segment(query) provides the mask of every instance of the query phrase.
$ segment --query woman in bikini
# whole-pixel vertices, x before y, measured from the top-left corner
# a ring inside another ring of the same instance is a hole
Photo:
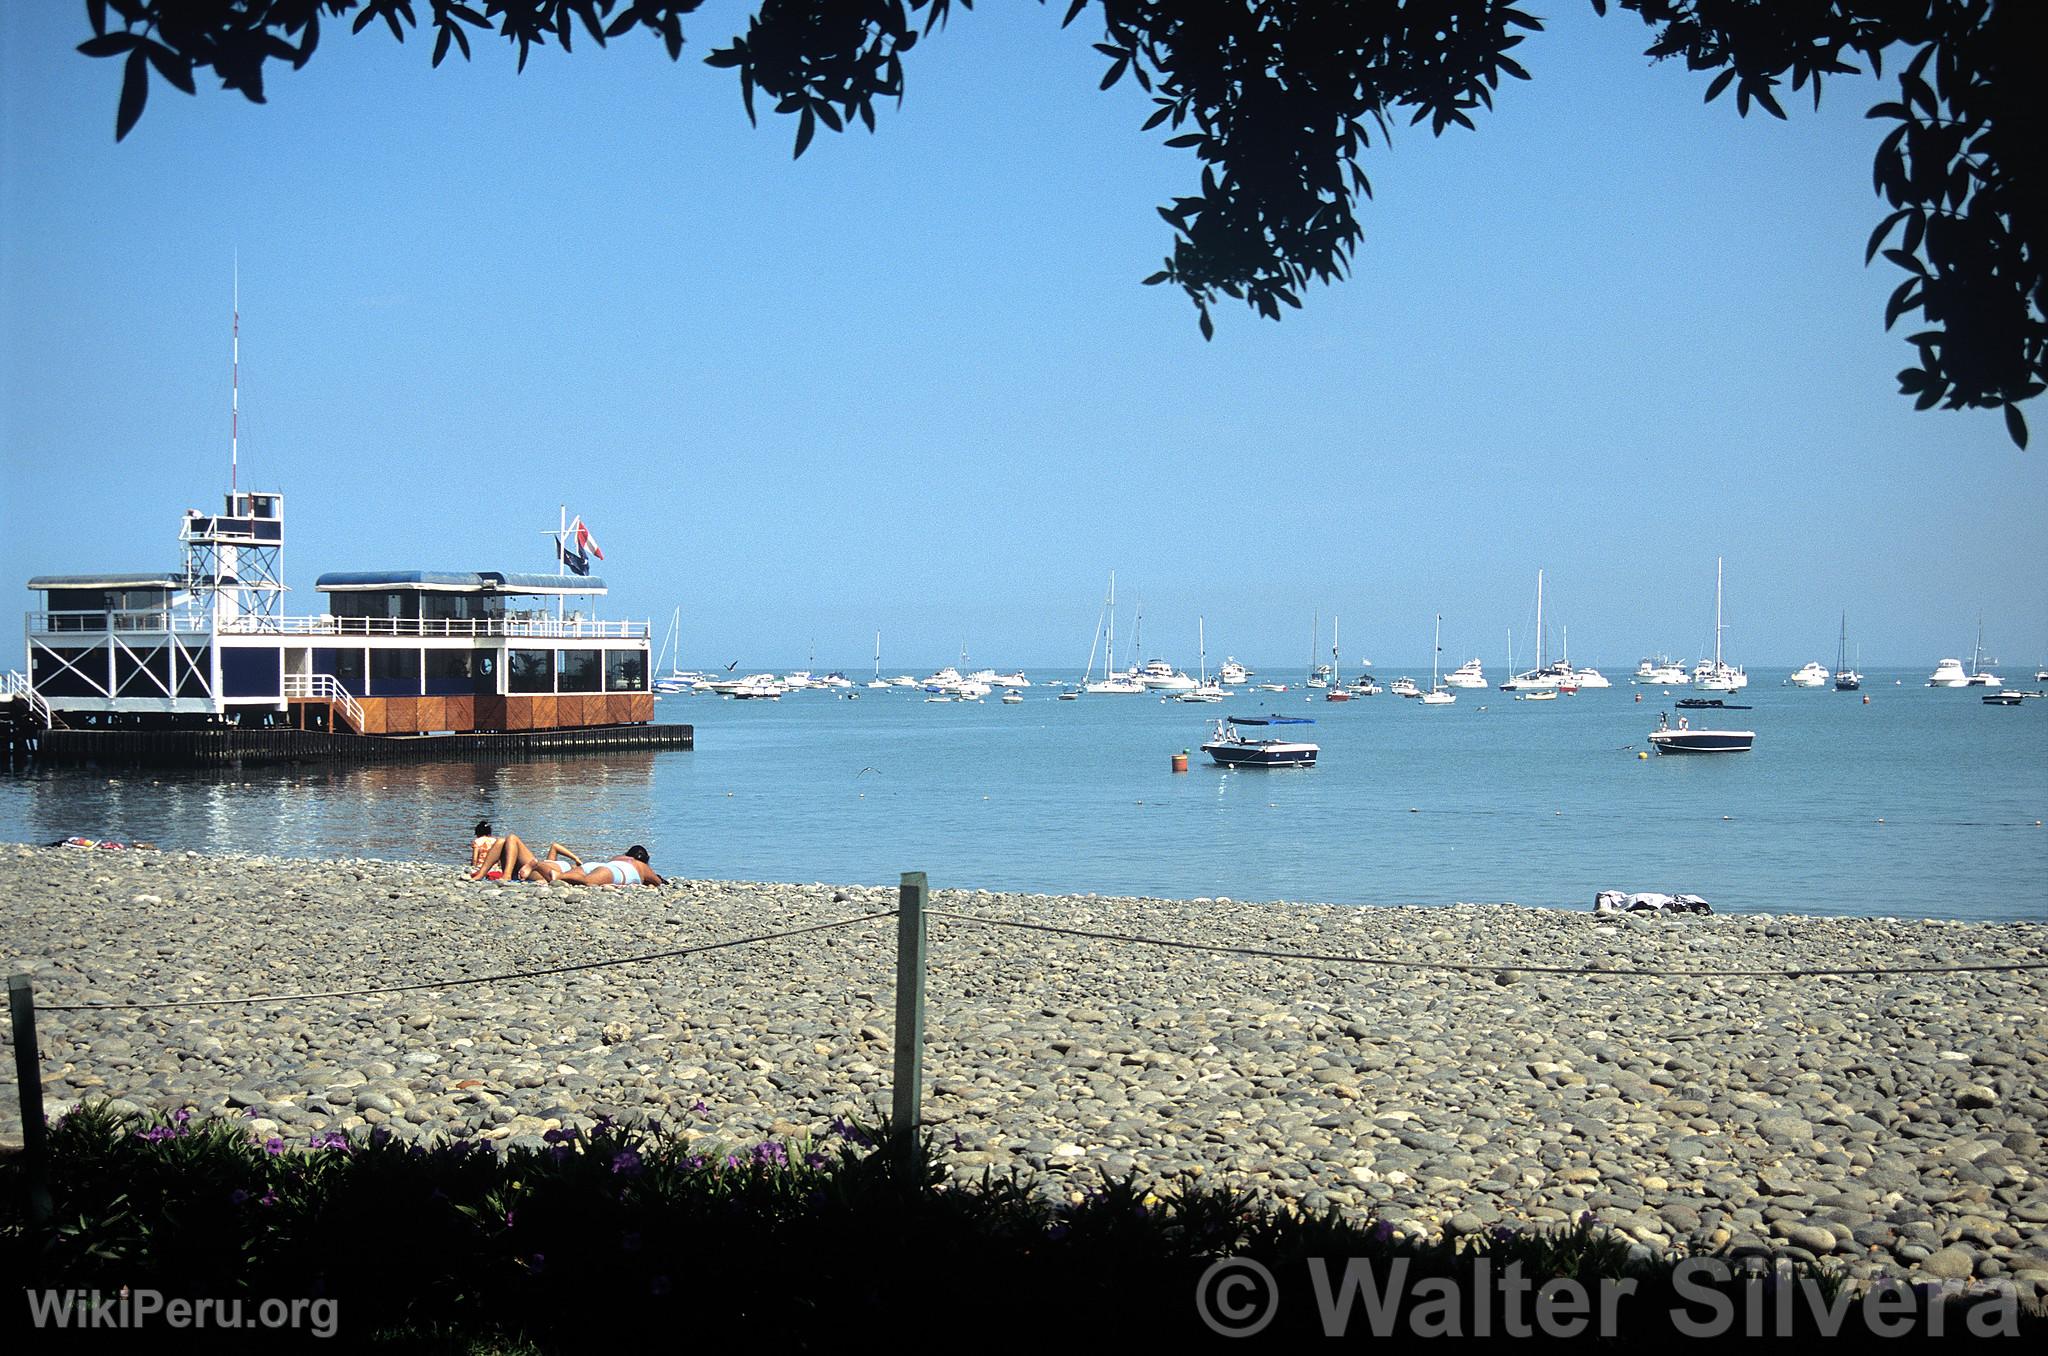
[[[515,834],[507,834],[480,858],[469,879],[496,879],[528,881],[559,881],[574,885],[660,885],[666,882],[649,867],[647,849],[636,844],[610,861],[587,867],[572,851],[558,843],[551,843],[546,853],[538,856]]]

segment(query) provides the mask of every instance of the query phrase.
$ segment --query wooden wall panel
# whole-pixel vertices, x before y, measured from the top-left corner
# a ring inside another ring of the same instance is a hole
[[[505,717],[501,728],[508,730],[527,730],[533,728],[533,697],[525,695],[509,695],[504,698],[505,710]]]
[[[475,719],[477,699],[471,696],[442,697],[442,717],[445,723],[439,727],[457,731],[469,730],[475,727]]]
[[[630,720],[631,702],[630,694],[613,693],[606,696],[602,724],[619,724]]]
[[[417,697],[388,698],[385,712],[386,733],[405,733],[417,731]]]
[[[472,728],[487,731],[502,730],[512,728],[508,723],[508,698],[498,694],[479,694],[473,698]]]
[[[361,698],[357,701],[363,716],[363,734],[383,734],[387,732],[385,720],[385,699]],[[345,719],[337,715],[337,719],[345,726]]]
[[[552,695],[537,695],[532,698],[532,719],[531,728],[540,729],[554,728],[558,723],[556,719],[557,699]]]
[[[562,727],[582,726],[585,700],[581,694],[558,695],[555,699],[555,725]]]
[[[444,697],[422,697],[417,702],[416,717],[418,728],[425,731],[449,730]]]
[[[632,722],[646,723],[652,721],[654,716],[654,697],[652,693],[629,694],[632,702],[631,713],[628,718]]]

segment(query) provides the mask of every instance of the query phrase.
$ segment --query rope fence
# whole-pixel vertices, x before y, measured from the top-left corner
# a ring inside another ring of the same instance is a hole
[[[2048,971],[2048,960],[1967,962],[1950,964],[1720,969],[1613,969],[1491,961],[1442,961],[1403,956],[1324,953],[1152,937],[930,908],[930,889],[924,872],[903,872],[896,908],[770,932],[627,956],[487,974],[434,979],[356,989],[159,1000],[44,1004],[48,1013],[147,1011],[356,999],[536,979],[651,963],[851,928],[889,918],[897,919],[896,1012],[892,1077],[893,1124],[899,1134],[914,1135],[921,1127],[925,990],[929,921],[1182,951],[1303,963],[1456,974],[1521,974],[1600,979],[1795,979]],[[31,1217],[40,1224],[48,1220],[47,1144],[32,977],[19,973],[7,979]]]

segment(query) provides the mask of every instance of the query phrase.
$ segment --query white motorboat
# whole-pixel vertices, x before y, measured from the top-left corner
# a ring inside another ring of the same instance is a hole
[[[806,689],[812,685],[812,673],[808,670],[799,670],[791,673],[780,679],[781,684],[787,691],[797,691]]]
[[[738,699],[778,699],[789,690],[784,683],[771,674],[764,673],[751,676],[728,685],[714,685],[714,691],[724,687],[722,694]]]
[[[1218,681],[1223,686],[1235,686],[1247,684],[1253,673],[1231,657],[1227,657],[1219,670]]]
[[[1660,712],[1658,728],[1649,734],[1649,741],[1660,754],[1700,754],[1751,751],[1755,736],[1753,731],[1741,730],[1692,729],[1686,717],[1681,717],[1675,729],[1669,725],[1668,717]]]
[[[1445,676],[1444,682],[1451,687],[1470,689],[1482,689],[1488,686],[1484,673],[1484,667],[1481,659],[1474,657]]]
[[[1418,698],[1421,694],[1420,689],[1412,678],[1404,676],[1392,681],[1388,688],[1389,693],[1397,697],[1408,698]]]
[[[1702,660],[1693,671],[1691,685],[1697,690],[1733,693],[1747,686],[1749,677],[1741,667],[1727,664],[1722,657],[1722,636],[1724,630],[1722,604],[1722,559],[1717,556],[1716,616],[1714,654],[1711,660]]]
[[[1370,674],[1361,673],[1350,685],[1348,690],[1354,695],[1360,697],[1368,697],[1378,695],[1383,691]]]
[[[1555,687],[1546,689],[1537,689],[1515,693],[1515,699],[1519,701],[1557,701],[1559,694]]]
[[[1936,668],[1927,681],[1927,686],[1942,688],[1961,688],[1968,686],[1969,676],[1963,668],[1960,660],[1955,658],[1943,658],[1938,663]]]
[[[919,680],[908,674],[894,676],[887,681],[889,686],[900,688],[917,688],[921,686]]]
[[[1002,704],[1020,704],[1025,700],[1021,692],[1013,689],[1006,689],[1001,700]]]
[[[1574,668],[1573,673],[1576,686],[1586,689],[1600,689],[1611,688],[1611,682],[1595,668]]]
[[[1831,676],[1826,666],[1814,660],[1792,673],[1786,680],[1786,684],[1806,688],[1820,688],[1827,685]]]
[[[1138,676],[1138,680],[1145,689],[1170,693],[1186,692],[1197,686],[1196,680],[1175,669],[1166,661],[1158,659],[1146,661]]]
[[[829,689],[850,689],[855,685],[842,672],[834,671],[813,680],[813,686]]]
[[[1276,693],[1283,693],[1288,690],[1286,684],[1270,683],[1255,684],[1255,690]]]
[[[1642,660],[1631,680],[1634,684],[1657,686],[1687,686],[1692,676],[1683,664],[1660,655]]]
[[[1030,680],[1020,670],[1005,674],[990,674],[986,680],[993,686],[1008,689],[1023,689],[1032,687]]]

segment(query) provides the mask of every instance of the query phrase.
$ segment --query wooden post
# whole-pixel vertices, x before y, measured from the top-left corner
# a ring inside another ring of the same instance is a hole
[[[899,891],[898,944],[893,1079],[893,1127],[898,1136],[914,1136],[921,1124],[922,1051],[927,934],[925,912],[929,894],[926,872],[903,872]]]
[[[29,1218],[38,1227],[48,1224],[52,1207],[48,1186],[48,1153],[31,978],[25,974],[13,974],[8,979],[9,1000],[23,1133]]]

